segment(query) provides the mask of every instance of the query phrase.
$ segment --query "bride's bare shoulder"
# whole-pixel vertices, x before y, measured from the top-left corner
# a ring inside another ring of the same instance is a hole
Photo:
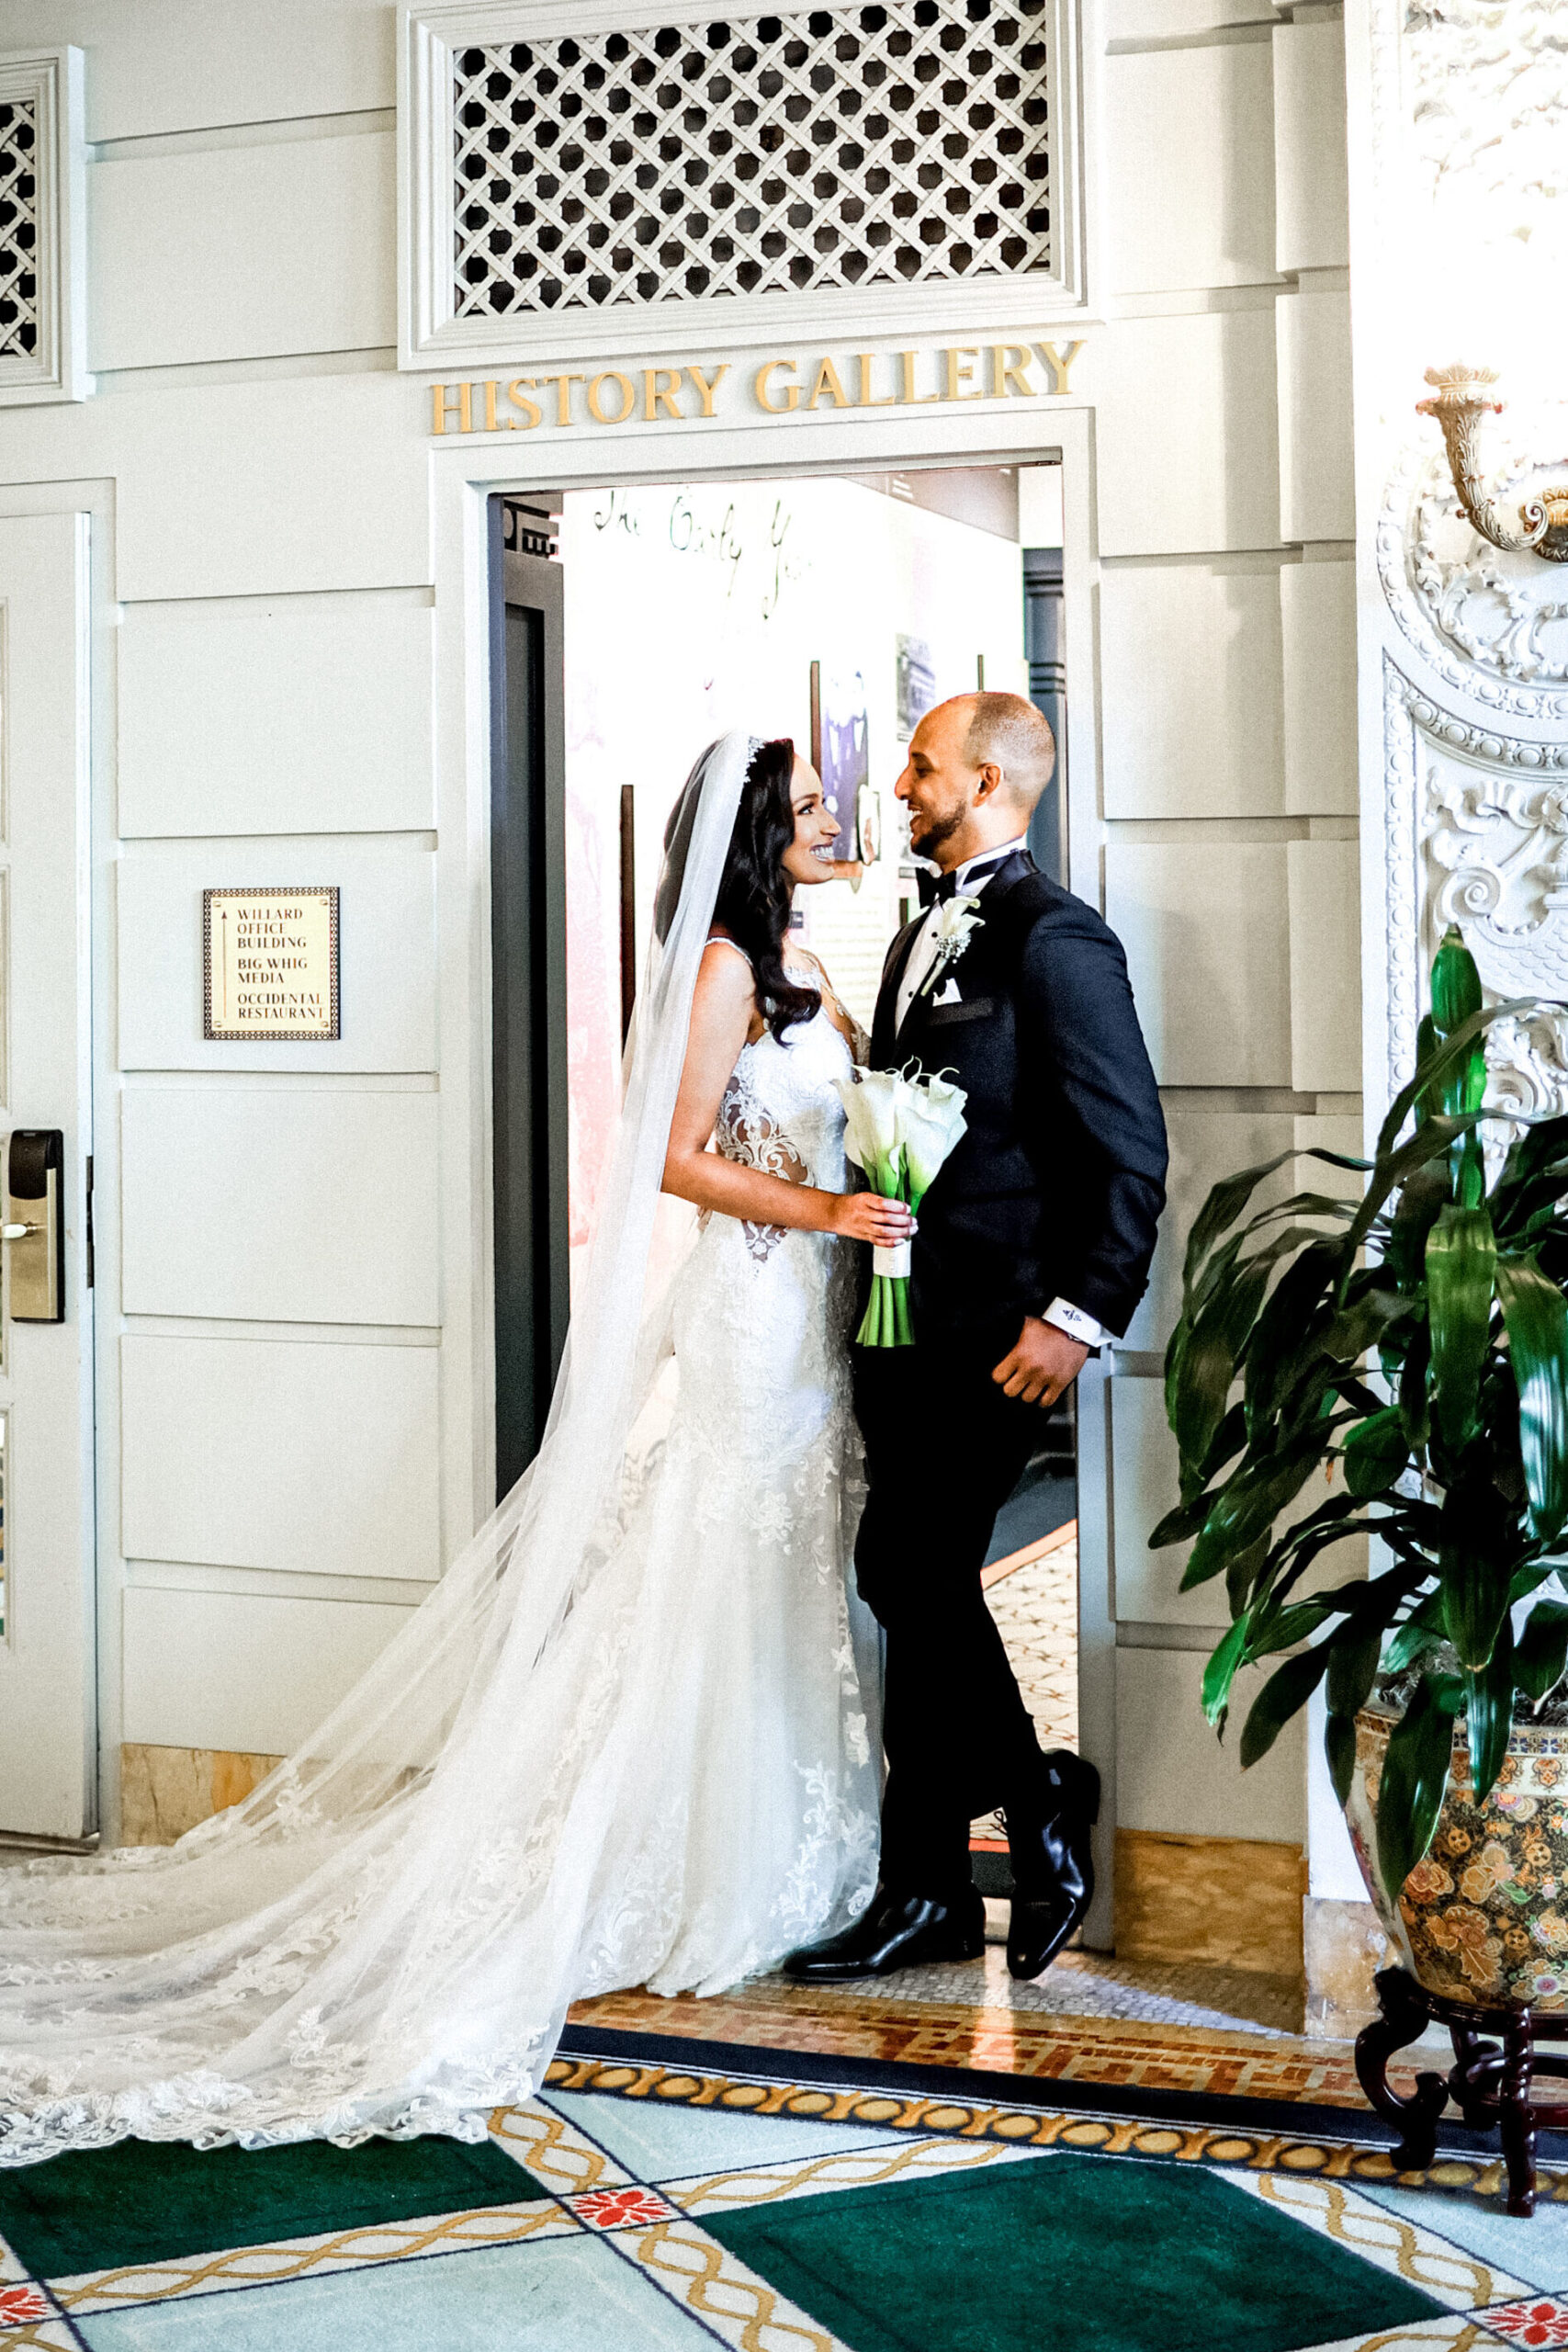
[[[724,931],[716,929],[707,939],[698,970],[694,1011],[727,1023],[744,1023],[749,1042],[761,1034],[762,1023],[758,1003],[754,971],[749,954]]]

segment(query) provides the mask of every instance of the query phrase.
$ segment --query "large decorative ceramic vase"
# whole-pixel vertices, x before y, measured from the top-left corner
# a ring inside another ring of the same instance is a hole
[[[1356,1770],[1345,1810],[1361,1873],[1380,1919],[1420,1985],[1448,1999],[1485,2007],[1517,2006],[1554,2011],[1568,2008],[1568,1724],[1516,1723],[1497,1783],[1479,1806],[1474,1800],[1462,1715],[1456,1728],[1450,1780],[1431,1849],[1407,1877],[1396,1916],[1376,1869],[1376,1802],[1393,1715],[1371,1707],[1358,1716]]]

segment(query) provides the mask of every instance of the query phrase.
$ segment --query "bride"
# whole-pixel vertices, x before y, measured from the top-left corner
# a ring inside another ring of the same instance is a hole
[[[551,2058],[570,2001],[626,1984],[714,1993],[851,1918],[875,1882],[879,1766],[874,1629],[845,1585],[860,1497],[846,1349],[854,1258],[839,1241],[902,1239],[908,1211],[846,1187],[840,1081],[863,1045],[816,963],[787,949],[792,890],[825,880],[836,823],[792,745],[728,735],[699,759],[671,816],[620,1124],[593,1248],[540,1456],[337,1712],[243,1804],[197,1827],[175,1847],[0,1870],[0,2161],[17,2164],[132,2135],[217,2144],[441,2132],[482,2138],[487,2109],[529,2096]],[[701,1215],[671,1282],[667,1219]]]

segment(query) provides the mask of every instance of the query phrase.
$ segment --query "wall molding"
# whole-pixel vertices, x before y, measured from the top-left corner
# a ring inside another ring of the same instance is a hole
[[[85,150],[84,133],[83,51],[61,47],[0,53],[0,112],[10,117],[0,128],[0,210],[10,215],[0,223],[0,300],[14,306],[12,317],[0,322],[0,406],[81,400],[93,389],[86,368]]]
[[[1030,30],[1046,45],[1045,90],[1049,131],[1050,266],[1007,272],[998,269],[889,283],[748,292],[716,289],[677,298],[511,310],[500,316],[458,315],[457,294],[455,62],[463,49],[708,25],[715,11],[674,0],[462,0],[462,6],[402,10],[400,26],[400,365],[405,368],[495,369],[511,357],[585,358],[697,344],[705,351],[763,344],[787,325],[789,338],[874,339],[932,330],[1004,333],[1075,317],[1084,311],[1078,0],[1041,0]],[[750,0],[732,19],[741,28],[765,14]],[[849,30],[857,12],[837,4]]]

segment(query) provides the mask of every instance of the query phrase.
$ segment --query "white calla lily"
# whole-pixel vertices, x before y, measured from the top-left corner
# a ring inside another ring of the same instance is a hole
[[[908,1071],[861,1070],[834,1083],[846,1114],[846,1153],[863,1169],[874,1191],[917,1206],[965,1128],[965,1091],[942,1075],[929,1076],[916,1064]],[[877,1347],[908,1345],[913,1339],[908,1305],[909,1243],[890,1250],[874,1250],[870,1299],[856,1338],[861,1345]]]
[[[904,1082],[897,1071],[863,1070],[847,1080],[834,1081],[846,1114],[846,1152],[873,1179],[888,1170],[901,1139],[899,1118],[900,1096]]]
[[[912,1083],[908,1083],[900,1121],[906,1149],[911,1204],[917,1206],[965,1130],[966,1092],[963,1089],[938,1076]]]

